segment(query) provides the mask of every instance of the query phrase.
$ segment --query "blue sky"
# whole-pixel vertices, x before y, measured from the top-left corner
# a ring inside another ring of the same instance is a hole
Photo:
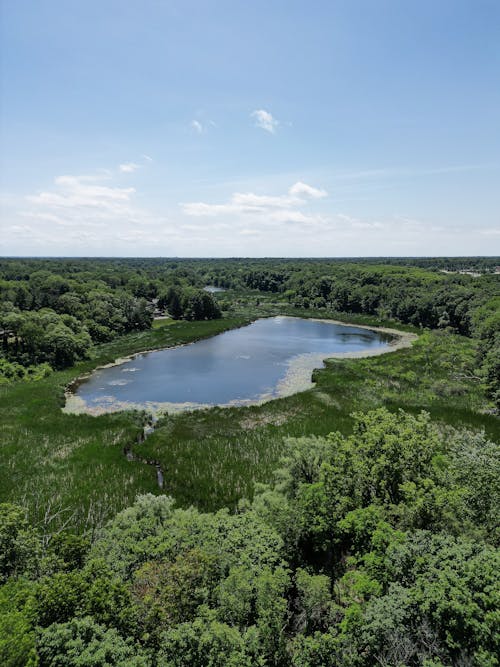
[[[500,254],[500,3],[496,0],[395,0],[263,1],[5,0],[1,4],[1,218],[0,255],[137,256],[335,256]]]

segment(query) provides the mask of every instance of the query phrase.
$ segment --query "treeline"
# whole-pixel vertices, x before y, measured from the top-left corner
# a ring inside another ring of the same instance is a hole
[[[0,265],[0,381],[21,378],[35,378],[53,368],[61,369],[89,356],[93,345],[109,341],[120,335],[151,328],[155,309],[166,306],[165,295],[173,290],[178,298],[178,306],[172,316],[176,318],[195,319],[210,319],[220,316],[220,311],[212,296],[198,287],[201,279],[190,269],[176,268],[176,263],[146,271],[133,260],[108,261],[96,260],[1,260]]]
[[[498,447],[479,434],[438,429],[424,412],[417,416],[380,409],[356,417],[352,434],[290,439],[273,484],[258,487],[254,502],[242,502],[237,513],[203,514],[194,509],[177,509],[168,496],[141,496],[96,535],[51,534],[29,525],[22,507],[6,504],[0,506],[0,662],[7,667],[83,667],[372,667],[376,665],[416,667],[494,667],[499,656],[498,605],[500,470]]]
[[[377,316],[381,319],[393,319],[420,327],[437,328],[441,322],[443,326],[450,326],[463,335],[471,335],[473,328],[472,315],[474,310],[483,305],[491,298],[500,295],[500,275],[487,275],[476,278],[467,275],[438,273],[414,268],[343,263],[331,264],[321,264],[317,261],[280,264],[269,260],[251,267],[220,266],[207,271],[205,278],[214,284],[225,288],[258,290],[284,296],[291,304],[301,308],[326,308],[338,312],[361,313]]]
[[[219,306],[212,295],[203,289],[197,289],[177,283],[172,285],[166,290],[160,293],[158,300],[158,307],[166,309],[173,319],[197,320],[210,319],[217,319],[221,317],[221,311]]]
[[[0,331],[2,339],[2,352],[6,376],[19,366],[27,367],[47,363],[53,368],[58,369],[70,366],[80,359],[87,357],[93,344],[108,341],[121,334],[149,328],[152,322],[152,307],[144,297],[137,297],[123,289],[114,289],[90,276],[66,278],[45,269],[33,273],[23,280],[0,280]]]

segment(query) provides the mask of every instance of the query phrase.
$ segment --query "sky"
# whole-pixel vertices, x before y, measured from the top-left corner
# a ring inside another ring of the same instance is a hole
[[[500,2],[489,0],[131,0],[0,0],[0,255],[33,256],[297,257],[500,255]]]

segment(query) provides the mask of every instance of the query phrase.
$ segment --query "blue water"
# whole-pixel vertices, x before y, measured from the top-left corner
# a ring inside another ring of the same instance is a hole
[[[312,368],[322,366],[317,354],[324,354],[325,359],[329,354],[366,351],[387,346],[391,338],[387,335],[353,326],[343,326],[327,322],[285,317],[275,317],[258,320],[247,326],[220,334],[188,345],[141,354],[117,366],[97,370],[77,388],[76,393],[91,408],[107,407],[112,403],[143,405],[152,403],[221,405],[250,402],[279,395],[279,387],[289,375],[298,359],[307,361],[310,354],[312,366],[306,370],[309,379]]]

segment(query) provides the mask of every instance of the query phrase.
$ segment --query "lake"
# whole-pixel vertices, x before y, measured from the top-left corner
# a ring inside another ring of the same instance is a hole
[[[356,356],[385,352],[393,337],[377,331],[325,321],[280,316],[260,319],[247,326],[187,345],[139,354],[116,365],[98,369],[77,385],[67,404],[68,411],[81,411],[97,414],[103,412],[134,408],[178,410],[217,405],[247,405],[294,393],[312,386],[311,375],[314,368],[321,367],[323,359],[329,356]]]
[[[208,292],[212,294],[219,293],[226,291],[225,288],[223,288],[215,286],[208,285],[203,288],[203,289]]]

